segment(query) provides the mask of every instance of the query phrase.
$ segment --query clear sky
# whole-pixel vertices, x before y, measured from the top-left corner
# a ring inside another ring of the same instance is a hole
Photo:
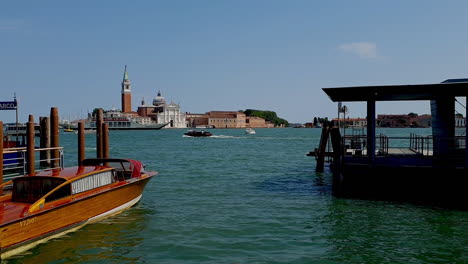
[[[336,103],[331,102],[320,88],[371,85],[437,83],[449,78],[468,78],[468,1],[420,1],[394,0],[390,1],[236,0],[229,0],[105,1],[2,1],[0,12],[0,58],[1,86],[0,101],[10,101],[16,92],[20,105],[20,122],[26,121],[28,113],[36,117],[48,115],[52,106],[58,107],[61,119],[76,118],[97,107],[107,109],[120,108],[120,85],[126,64],[132,84],[132,101],[135,111],[143,96],[149,103],[159,90],[167,100],[180,103],[183,112],[202,113],[214,110],[241,110],[248,109],[271,110],[291,122],[311,122],[314,116],[332,118],[336,116]],[[429,113],[429,102],[409,102],[405,103],[377,103],[377,112],[386,114]],[[365,117],[365,104],[348,104],[350,117]],[[15,116],[14,111],[0,111],[0,121],[13,122]]]

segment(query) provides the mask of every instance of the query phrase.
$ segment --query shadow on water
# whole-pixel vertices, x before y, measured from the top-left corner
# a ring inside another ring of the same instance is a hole
[[[466,212],[451,211],[417,206],[408,204],[378,201],[343,199],[335,199],[329,205],[328,213],[317,224],[317,219],[311,219],[310,226],[320,225],[324,228],[326,241],[330,246],[327,254],[327,260],[339,263],[451,263],[468,263],[467,245],[468,241],[468,224]]]
[[[256,186],[256,188],[266,192],[277,193],[283,193],[293,195],[328,195],[332,196],[331,175],[324,173],[317,173],[309,169],[311,168],[295,168],[279,176],[272,177],[260,182]]]
[[[139,204],[119,214],[94,223],[89,224],[78,230],[57,238],[50,240],[16,256],[2,261],[1,263],[77,263],[106,262],[106,259],[113,263],[117,258],[123,263],[138,263],[142,255],[133,253],[137,250],[142,250],[145,235],[140,232],[148,227],[148,216],[156,213],[152,210]]]

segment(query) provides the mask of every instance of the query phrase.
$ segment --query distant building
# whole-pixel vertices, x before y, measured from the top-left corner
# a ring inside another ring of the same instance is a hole
[[[165,98],[162,96],[160,90],[156,96],[153,100],[153,104],[149,105],[145,104],[145,100],[143,99],[141,104],[138,108],[138,115],[150,117],[154,120],[159,123],[169,123],[165,128],[187,128],[185,113],[180,112],[180,106],[177,104],[172,102],[167,105]]]
[[[215,128],[245,128],[246,126],[246,117],[245,113],[234,111],[211,111],[206,113],[208,117],[208,125]]]
[[[404,114],[392,115],[383,114],[381,115],[377,115],[376,122],[377,127],[403,128],[404,127],[431,127],[432,118],[431,115],[426,114],[420,115],[402,115]],[[363,118],[347,118],[346,120],[340,119],[341,125],[345,124],[347,126],[367,126],[367,120]],[[455,127],[465,127],[466,123],[466,118],[459,116],[455,116]],[[338,119],[334,118],[333,121],[338,123]]]
[[[367,119],[363,118],[346,118],[345,120],[341,119],[339,120],[336,118],[331,120],[336,123],[339,121],[341,126],[346,125],[344,126],[362,127],[366,127],[367,125]]]
[[[248,128],[246,127],[255,128],[267,128],[274,127],[274,124],[271,123],[262,118],[258,117],[250,117],[241,112],[235,111],[212,111],[202,114],[186,113],[186,118],[187,126],[191,127],[208,128]]]
[[[455,126],[458,127],[465,127],[466,123],[466,119],[465,118],[460,116],[456,116],[455,119]]]

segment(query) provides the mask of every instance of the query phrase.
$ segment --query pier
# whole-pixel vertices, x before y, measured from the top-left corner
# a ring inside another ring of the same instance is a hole
[[[341,135],[338,127],[332,125],[324,127],[319,147],[308,154],[317,158],[317,171],[323,171],[324,160],[327,156],[331,158],[330,167],[333,173],[333,194],[338,197],[354,197],[409,201],[433,204],[443,206],[468,209],[468,195],[465,190],[468,185],[468,150],[466,143],[467,128],[458,136],[455,132],[455,97],[468,97],[468,79],[459,79],[455,81],[450,80],[436,84],[323,88],[324,92],[335,102],[365,102],[367,106],[367,126],[365,135]],[[381,134],[376,134],[376,102],[383,101],[414,101],[423,100],[430,102],[432,115],[432,135],[428,136],[419,135],[412,133],[406,137],[392,137]],[[325,151],[329,147],[328,135],[331,139],[332,151]]]

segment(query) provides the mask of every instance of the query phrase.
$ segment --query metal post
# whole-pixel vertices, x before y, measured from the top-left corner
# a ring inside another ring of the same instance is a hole
[[[27,160],[27,174],[30,175],[34,175],[35,173],[35,152],[34,154],[35,148],[35,139],[34,120],[33,115],[29,115],[29,120],[27,124],[27,156],[26,154]]]
[[[19,123],[18,119],[19,121],[18,114],[18,106],[16,97],[16,93],[14,93],[14,101],[16,102],[16,106],[15,110],[16,114],[16,142],[19,142]]]
[[[82,164],[82,162],[85,158],[85,142],[84,125],[85,125],[83,121],[80,121],[78,124],[78,165],[81,166]]]

